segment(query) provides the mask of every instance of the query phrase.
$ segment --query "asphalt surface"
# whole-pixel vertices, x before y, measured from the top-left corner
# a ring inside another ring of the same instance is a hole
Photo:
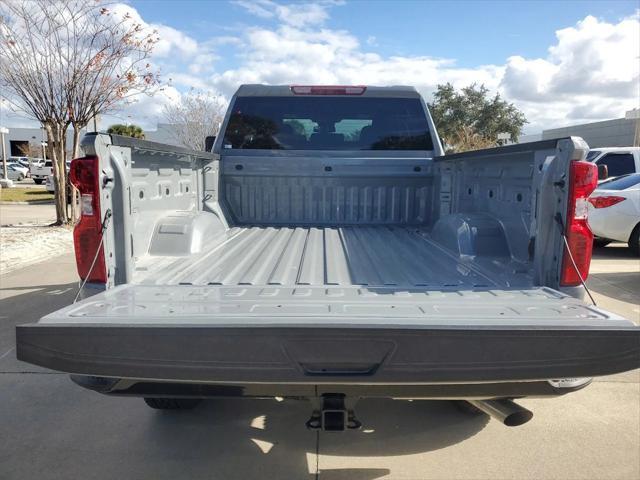
[[[484,417],[470,417],[459,412],[448,402],[365,400],[358,404],[357,412],[365,427],[361,431],[338,433],[315,433],[304,428],[311,409],[304,401],[246,400],[211,400],[188,412],[159,412],[148,409],[140,399],[106,397],[76,387],[66,376],[16,361],[14,325],[32,322],[72,301],[77,286],[73,256],[63,256],[0,277],[0,479],[165,479],[188,478],[225,479],[271,478],[276,479],[341,479],[364,480],[381,478],[406,479],[640,479],[640,370],[598,379],[586,389],[557,399],[527,399],[520,402],[535,413],[534,419],[522,427],[508,428]],[[640,262],[623,248],[609,247],[596,253],[590,283],[599,305],[640,321]]]

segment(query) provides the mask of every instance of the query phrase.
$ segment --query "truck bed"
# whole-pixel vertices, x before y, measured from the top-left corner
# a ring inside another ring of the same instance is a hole
[[[508,258],[460,258],[431,239],[426,229],[392,226],[348,227],[285,228],[273,227],[240,227],[230,229],[222,239],[201,254],[188,257],[149,257],[138,262],[136,274],[139,283],[158,285],[269,285],[292,286],[302,285],[321,286],[349,286],[353,285],[386,287],[400,289],[415,287],[430,290],[453,288],[459,289],[523,287],[532,284],[527,267]]]
[[[557,212],[568,212],[566,177],[571,162],[583,157],[587,144],[578,139],[555,140],[454,155],[433,160],[428,152],[325,152],[321,155],[280,151],[247,153],[230,149],[221,156],[185,151],[138,140],[98,135],[85,141],[86,163],[116,172],[101,197],[100,223],[110,210],[114,214],[103,239],[107,283],[103,292],[44,317],[39,323],[17,326],[17,357],[27,362],[75,374],[156,382],[194,382],[227,385],[375,385],[388,396],[392,385],[467,384],[538,381],[605,375],[639,367],[640,329],[631,322],[557,291],[563,238],[555,220]],[[506,395],[495,390],[483,398]],[[464,390],[472,398],[475,388]]]

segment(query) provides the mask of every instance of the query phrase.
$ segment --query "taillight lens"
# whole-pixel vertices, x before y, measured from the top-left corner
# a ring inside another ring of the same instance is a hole
[[[292,93],[299,95],[362,95],[366,90],[367,86],[334,86],[320,85],[316,86],[300,85],[294,85],[290,87]]]
[[[107,275],[104,252],[101,242],[102,232],[102,220],[100,214],[100,191],[99,158],[94,156],[90,156],[72,160],[69,173],[71,182],[79,191],[81,212],[80,220],[75,227],[73,234],[77,268],[80,278],[92,282],[107,283]],[[92,270],[91,265],[99,248],[99,252]]]
[[[590,203],[597,209],[610,207],[619,203],[625,200],[625,197],[615,196],[600,196],[598,197],[593,197],[588,199],[589,203]]]
[[[594,164],[582,161],[572,161],[570,165],[569,192],[567,215],[567,221],[565,233],[571,253],[575,262],[575,267],[565,247],[562,265],[562,271],[560,285],[565,286],[576,286],[581,284],[581,278],[586,281],[589,271],[592,252],[593,236],[587,221],[587,203],[589,195],[594,191],[597,186],[598,177],[597,168]]]

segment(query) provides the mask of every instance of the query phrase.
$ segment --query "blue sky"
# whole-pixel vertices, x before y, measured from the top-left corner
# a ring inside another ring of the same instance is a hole
[[[240,83],[408,84],[415,86],[428,100],[438,84],[450,82],[459,88],[477,82],[502,95],[524,111],[529,121],[524,132],[534,133],[546,128],[620,117],[639,104],[640,60],[640,20],[637,1],[612,0],[604,1],[377,1],[321,0],[311,3],[276,0],[184,1],[178,3],[170,1],[132,0],[128,5],[149,25],[159,29],[164,42],[154,59],[173,89],[165,91],[169,101],[175,101],[188,89],[210,90],[228,98]],[[149,124],[158,117],[159,103],[157,97],[155,102],[141,101],[135,114]]]
[[[636,0],[461,1],[317,0],[313,3],[284,0],[230,0],[226,1],[162,0],[124,0],[109,7],[117,15],[127,15],[145,28],[157,30],[160,38],[151,59],[166,85],[154,96],[140,96],[138,101],[102,118],[103,125],[126,121],[138,123],[146,129],[155,129],[157,123],[165,122],[164,105],[177,102],[192,89],[211,92],[227,101],[241,83],[412,85],[429,101],[438,84],[451,82],[457,89],[478,82],[512,102],[528,117],[525,133],[537,133],[544,129],[621,117],[640,104],[640,3]],[[11,122],[19,123],[16,114],[9,113]]]
[[[328,8],[330,17],[325,23],[326,27],[350,32],[378,53],[385,56],[399,55],[412,56],[426,55],[456,59],[458,65],[471,67],[482,64],[503,62],[509,56],[516,55],[541,57],[554,40],[556,30],[572,25],[589,15],[608,21],[616,21],[635,12],[640,6],[638,1],[618,0],[592,1],[587,0],[531,1],[390,1],[378,0],[372,1],[356,0]],[[170,1],[135,0],[130,2],[147,22],[169,25],[201,41],[220,35],[237,35],[245,28],[258,25],[273,26],[277,24],[276,20],[248,16],[245,8],[233,2],[192,0],[176,2]],[[220,63],[225,67],[232,67],[238,63],[231,47]]]

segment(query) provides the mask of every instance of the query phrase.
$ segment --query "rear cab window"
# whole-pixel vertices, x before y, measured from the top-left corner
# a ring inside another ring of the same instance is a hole
[[[608,170],[608,175],[617,177],[626,174],[635,173],[635,161],[633,155],[630,153],[607,153],[597,161],[597,164],[602,165],[606,165]]]
[[[318,150],[434,150],[424,107],[418,98],[351,97],[341,96],[297,97],[273,96],[237,97],[233,105],[222,143],[222,149]]]

